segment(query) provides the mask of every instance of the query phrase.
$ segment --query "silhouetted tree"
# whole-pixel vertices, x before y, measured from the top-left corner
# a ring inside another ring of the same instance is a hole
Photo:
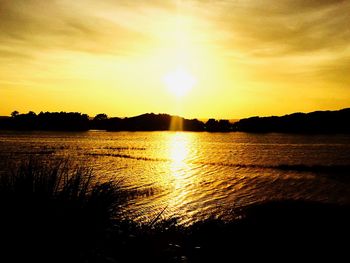
[[[219,120],[218,126],[219,124],[219,130],[222,131],[230,131],[231,129],[231,124],[230,124],[229,120]]]
[[[228,120],[220,120],[218,121],[214,119],[210,119],[206,122],[205,126],[206,130],[210,132],[226,132],[232,130],[231,127],[232,126]]]
[[[101,114],[97,114],[94,118],[90,123],[90,128],[95,129],[100,129],[104,130],[108,129],[108,116],[106,114],[102,113]]]
[[[190,120],[179,117],[166,114],[158,114],[150,113],[128,118],[110,118],[105,114],[97,114],[94,119],[90,120],[88,115],[75,112],[40,112],[38,115],[31,110],[26,114],[21,114],[17,111],[13,111],[10,117],[0,118],[0,129],[29,130],[64,130],[83,131],[91,129],[99,129],[115,131],[129,130],[130,131],[146,131],[169,130],[173,120],[183,125],[178,125],[178,129],[193,131],[223,132],[232,131],[257,132],[277,132],[300,133],[350,133],[350,122],[346,121],[350,118],[350,108],[337,111],[319,111],[308,113],[296,113],[279,117],[274,116],[268,117],[253,117],[241,120],[233,124],[226,120],[221,120],[209,119],[205,124],[197,119]]]
[[[11,117],[15,118],[15,117],[19,115],[19,112],[16,110],[11,113]]]
[[[27,130],[89,130],[89,119],[88,115],[79,113],[72,112],[68,113],[64,112],[52,112],[54,113],[46,112],[41,112],[37,115],[34,111],[30,111],[26,114],[19,114],[16,110],[11,114],[12,118],[4,119],[1,123],[1,128],[4,129]]]
[[[106,114],[102,113],[103,114],[97,114],[94,118],[93,120],[96,121],[103,121],[108,119],[108,116]]]
[[[205,127],[207,131],[217,131],[218,129],[218,121],[212,118],[210,119],[206,122]]]

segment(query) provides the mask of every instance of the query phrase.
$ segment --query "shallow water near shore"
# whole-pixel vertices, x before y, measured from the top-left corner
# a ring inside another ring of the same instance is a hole
[[[141,194],[130,200],[125,208],[126,216],[140,222],[150,222],[162,211],[161,217],[165,219],[177,217],[180,223],[189,224],[211,217],[225,219],[230,219],[235,208],[267,200],[286,199],[301,199],[329,203],[350,204],[349,184],[350,180],[350,135],[303,135],[279,134],[164,132],[106,132],[100,131],[78,132],[10,132],[0,131],[0,154],[1,162],[25,159],[29,156],[39,156],[43,158],[68,158],[74,162],[92,167],[95,173],[102,180],[112,179],[118,181],[127,189],[138,190]]]

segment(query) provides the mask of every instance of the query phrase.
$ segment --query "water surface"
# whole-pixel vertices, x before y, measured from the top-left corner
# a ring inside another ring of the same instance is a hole
[[[26,158],[33,155],[38,155],[48,157],[66,157],[93,167],[102,180],[106,178],[120,180],[124,187],[149,194],[142,195],[131,200],[125,208],[127,213],[131,218],[144,222],[149,222],[161,211],[165,209],[162,217],[169,218],[178,217],[182,223],[189,223],[210,217],[221,218],[229,218],[233,208],[265,200],[286,199],[297,199],[312,200],[333,203],[350,203],[349,179],[350,163],[350,135],[307,135],[273,134],[183,132],[116,132],[90,131],[77,133],[71,132],[0,132],[0,156],[1,160]]]

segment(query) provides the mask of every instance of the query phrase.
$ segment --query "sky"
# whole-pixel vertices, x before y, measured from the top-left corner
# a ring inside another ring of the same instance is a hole
[[[171,0],[74,0],[0,0],[0,115],[8,115],[15,110],[24,113],[31,111],[73,111],[86,113],[92,116],[103,112],[110,116],[133,116],[147,112],[175,114],[188,118],[241,118],[258,115],[262,116],[279,115],[295,112],[308,112],[316,110],[334,110],[350,106],[350,0],[222,0]],[[177,88],[181,89],[181,94],[174,92]]]

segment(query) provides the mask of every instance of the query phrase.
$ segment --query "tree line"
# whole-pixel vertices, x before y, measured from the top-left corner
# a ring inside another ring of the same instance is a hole
[[[309,113],[295,113],[279,117],[275,116],[267,117],[254,117],[243,119],[234,124],[233,130],[239,131],[261,133],[271,132],[286,133],[313,133],[311,134],[320,133],[324,134],[337,133],[350,133],[350,107],[335,111],[317,111]]]
[[[105,113],[98,114],[91,119],[88,115],[77,112],[41,112],[38,114],[32,111],[22,114],[17,111],[13,111],[10,117],[0,119],[0,129],[15,130],[46,130],[79,131],[85,131],[93,129],[97,130],[120,131],[156,131],[173,130],[196,131],[231,131],[233,126],[228,120],[220,120],[210,119],[205,123],[196,119],[191,120],[176,116],[172,116],[167,114],[158,114],[150,113],[128,118],[109,117]]]
[[[350,133],[350,108],[346,108],[338,111],[317,111],[309,113],[295,113],[278,117],[279,116],[261,117],[252,117],[239,120],[238,122],[232,123],[228,120],[222,120],[210,119],[205,122],[195,119],[186,119],[181,117],[164,114],[158,114],[150,113],[128,118],[108,117],[105,113],[99,114],[92,118],[85,114],[77,112],[41,112],[37,114],[32,111],[21,115],[18,111],[12,112],[11,117],[6,117],[0,118],[0,129],[5,130],[55,130],[78,131],[86,131],[91,129],[113,131],[153,131],[176,130],[193,131],[226,132],[235,131],[261,133],[273,132],[286,133]]]

